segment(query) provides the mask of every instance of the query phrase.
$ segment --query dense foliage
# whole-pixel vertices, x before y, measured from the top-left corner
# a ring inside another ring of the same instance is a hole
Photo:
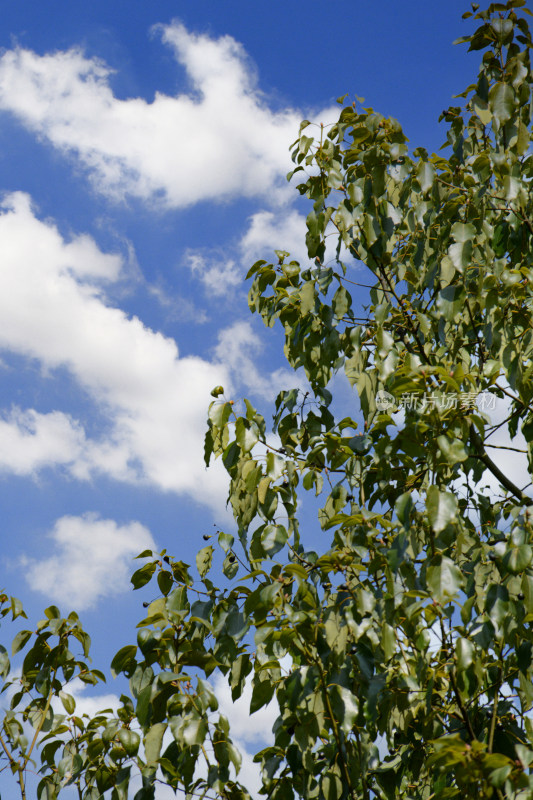
[[[197,556],[198,581],[188,566],[164,554],[154,555],[131,578],[136,588],[157,579],[159,593],[139,627],[137,643],[120,649],[111,667],[130,678],[131,699],[123,696],[118,716],[107,711],[90,720],[78,718],[64,684],[75,676],[94,682],[101,676],[71,655],[68,640],[87,641],[74,614],[64,621],[52,607],[36,632],[19,634],[13,650],[26,649],[21,678],[13,678],[0,743],[24,796],[24,773],[37,751],[42,764],[39,798],[55,798],[63,786],[75,784],[80,798],[127,798],[131,769],[143,776],[135,800],[152,799],[158,780],[192,795],[241,799],[248,795],[235,776],[240,760],[208,677],[225,675],[235,700],[252,683],[251,713],[274,700],[279,707],[272,745],[258,753],[264,794],[273,800],[297,797],[323,799],[533,798],[533,537],[530,494],[502,464],[501,450],[493,445],[495,431],[524,435],[523,472],[533,472],[533,179],[531,42],[524,0],[510,0],[467,14],[479,23],[475,33],[460,40],[483,55],[478,78],[442,116],[447,131],[444,149],[432,156],[421,146],[410,152],[400,124],[356,103],[343,107],[337,123],[328,128],[304,122],[292,152],[299,192],[310,200],[307,241],[312,267],[303,267],[281,251],[277,263],[258,262],[251,270],[250,307],[270,326],[283,325],[286,357],[293,368],[305,371],[309,391],[288,390],[277,397],[273,437],[260,413],[246,400],[242,415],[217,386],[210,408],[205,457],[221,457],[231,479],[229,495],[239,538],[219,532],[218,543],[225,552],[223,589],[212,582],[213,545],[207,544]],[[310,551],[298,522],[298,497],[309,492],[318,497],[324,550]],[[338,418],[331,382],[343,372],[359,397],[361,415]],[[493,424],[475,396],[505,398],[507,416]],[[52,696],[60,696],[66,713],[52,712]],[[2,649],[1,672],[9,679],[8,654]],[[369,285],[367,305],[360,306],[361,284]]]

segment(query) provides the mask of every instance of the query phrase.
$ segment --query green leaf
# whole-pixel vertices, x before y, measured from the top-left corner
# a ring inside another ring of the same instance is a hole
[[[270,451],[267,454],[267,475],[274,481],[278,479],[282,476],[285,466],[285,459],[278,454]]]
[[[521,590],[524,597],[523,598],[524,605],[528,614],[533,614],[533,577],[527,574],[523,574],[521,580]]]
[[[528,149],[530,141],[530,135],[528,127],[520,119],[518,122],[518,127],[517,140],[516,145],[517,151],[520,156],[525,154]]]
[[[509,548],[503,559],[503,563],[507,570],[513,574],[519,574],[525,571],[530,565],[533,558],[533,551],[532,546],[525,544]]]
[[[470,241],[475,237],[476,230],[473,224],[457,222],[451,227],[451,234],[456,242],[463,243]]]
[[[348,444],[351,450],[355,453],[367,453],[372,443],[371,437],[367,435],[360,434],[354,436],[349,439]]]
[[[514,27],[513,21],[510,19],[504,19],[500,17],[492,20],[491,25],[492,30],[494,31],[499,42],[503,44],[507,44],[511,41]]]
[[[12,644],[12,655],[14,655],[21,650],[32,636],[32,632],[27,630],[21,630],[14,638]]]
[[[173,585],[173,579],[172,575],[169,571],[165,570],[161,570],[158,574],[157,579],[158,585],[162,594],[165,596],[168,595]]]
[[[231,580],[237,574],[239,566],[235,556],[230,551],[226,556],[223,562],[222,570],[224,575]]]
[[[273,697],[275,686],[272,681],[268,680],[263,681],[255,680],[253,684],[252,695],[250,705],[250,714],[254,713],[264,706],[269,704]]]
[[[126,728],[120,728],[118,732],[118,738],[128,756],[136,755],[140,744],[140,737],[138,733]]]
[[[360,143],[368,139],[371,135],[371,131],[365,126],[358,126],[354,128],[352,134],[352,138],[354,142]]]
[[[196,565],[201,578],[204,578],[211,568],[212,564],[213,554],[214,550],[213,546],[209,545],[200,550],[197,554],[196,559]]]
[[[426,504],[429,521],[433,529],[436,533],[440,533],[450,523],[456,519],[458,508],[457,500],[454,494],[447,492],[442,492],[435,486],[430,486],[427,493],[427,499]]]
[[[149,583],[155,572],[157,567],[157,562],[153,561],[145,565],[133,573],[130,580],[135,590],[140,588]]]
[[[498,788],[502,788],[504,785],[512,770],[512,763],[493,769],[490,774],[490,780],[492,785]]]
[[[315,305],[315,282],[308,281],[303,286],[300,292],[300,310],[303,317],[314,311]]]
[[[359,709],[359,703],[357,697],[347,688],[341,685],[333,685],[330,689],[333,702],[333,706],[336,711],[336,716],[344,733],[349,734],[352,730],[358,717]]]
[[[336,318],[338,319],[342,319],[348,311],[351,306],[351,297],[344,286],[340,285],[336,291],[332,299],[332,308]]]
[[[76,707],[76,703],[73,697],[69,694],[61,690],[59,693],[59,696],[64,707],[68,715],[73,715]]]
[[[422,191],[424,193],[430,190],[433,184],[435,176],[435,170],[432,164],[427,162],[420,162],[416,175]]]
[[[205,710],[217,711],[218,707],[218,701],[211,685],[199,677],[197,678],[198,692],[198,697],[202,700]]]
[[[288,539],[288,533],[285,527],[281,525],[266,525],[262,532],[260,541],[263,549],[268,556],[271,556],[280,551],[286,543]]]
[[[113,658],[111,664],[111,671],[114,676],[118,675],[121,672],[130,672],[135,665],[135,660],[137,651],[137,647],[134,645],[127,645],[120,649]]]
[[[446,436],[442,435],[436,438],[440,450],[448,463],[452,465],[463,462],[468,458],[468,454],[462,442],[456,438],[452,440]]]
[[[12,620],[14,620],[20,616],[27,618],[22,605],[21,601],[14,597],[10,597],[10,607],[12,615]]]
[[[470,263],[472,258],[472,242],[468,240],[466,241],[458,241],[450,245],[447,252],[449,258],[453,265],[459,272],[463,273]],[[441,307],[446,308],[448,307],[444,304],[453,302],[454,298],[462,295],[461,290],[456,287],[446,287],[442,291],[439,297],[441,303]]]
[[[508,121],[513,114],[515,97],[512,87],[508,83],[499,82],[492,87],[489,93],[489,107],[494,117],[502,124]]]
[[[454,563],[451,559],[445,556],[435,556],[427,570],[427,583],[433,597],[438,603],[443,604],[450,600],[454,599],[464,584],[464,579],[461,571]]]
[[[249,452],[259,440],[259,435],[256,425],[240,417],[239,416],[236,423],[235,430],[236,440],[238,444],[243,452]]]
[[[7,650],[3,645],[0,645],[0,677],[6,678],[9,673],[10,669],[10,662]]]
[[[220,531],[218,535],[218,542],[220,546],[224,552],[228,552],[232,547],[234,543],[234,536]]]
[[[169,617],[174,622],[179,623],[185,617],[188,612],[189,608],[187,593],[187,589],[183,586],[178,586],[167,596],[165,603],[165,607]]]
[[[232,411],[232,406],[231,402],[213,402],[210,406],[208,414],[209,419],[216,428],[223,428],[227,423]]]
[[[159,760],[164,734],[167,728],[167,723],[158,722],[151,726],[145,735],[144,740],[144,748],[146,760],[149,765],[153,765]]]
[[[399,520],[405,528],[409,528],[410,515],[414,506],[411,492],[407,492],[399,496],[395,504],[395,511]]]
[[[465,670],[472,664],[474,655],[474,646],[471,641],[462,637],[458,637],[455,647],[457,659],[457,669],[461,670]]]
[[[196,745],[201,745],[205,740],[208,729],[207,719],[203,718],[198,718],[192,717],[184,720],[180,719],[176,721],[171,720],[170,725],[173,734],[178,744],[191,746]]]
[[[135,556],[135,559],[147,558],[151,558],[153,555],[153,551],[149,549],[146,549],[139,554]]]
[[[386,660],[392,658],[395,652],[396,644],[396,635],[393,627],[387,623],[384,623],[382,629],[381,646],[382,644],[384,655]]]
[[[476,95],[473,100],[473,109],[480,119],[483,125],[489,125],[492,119],[492,113],[489,109],[488,102]]]
[[[495,584],[491,584],[488,588],[485,601],[485,609],[490,619],[494,626],[497,636],[501,635],[503,626],[510,612],[509,595],[505,586]]]

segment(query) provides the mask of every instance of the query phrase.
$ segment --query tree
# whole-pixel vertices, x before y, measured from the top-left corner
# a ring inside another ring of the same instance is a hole
[[[531,39],[524,0],[511,0],[463,15],[477,21],[477,31],[460,40],[483,54],[478,78],[441,117],[446,126],[445,156],[410,148],[399,123],[357,103],[343,107],[337,123],[327,128],[304,122],[292,152],[299,192],[311,201],[306,242],[313,267],[303,267],[279,250],[277,263],[258,262],[251,270],[250,307],[270,326],[283,325],[287,360],[305,373],[310,391],[287,390],[277,397],[273,440],[260,413],[246,400],[242,415],[217,386],[210,408],[205,458],[221,457],[230,477],[229,498],[238,528],[238,540],[220,531],[217,542],[225,553],[222,589],[210,580],[214,547],[209,543],[197,554],[198,581],[183,562],[148,552],[132,579],[135,589],[156,578],[160,593],[139,625],[137,642],[118,651],[111,668],[129,677],[131,693],[116,716],[107,711],[91,720],[77,719],[64,696],[65,719],[51,715],[48,696],[64,692],[62,680],[89,668],[41,642],[44,636],[78,636],[76,625],[49,611],[26,657],[21,688],[4,720],[2,746],[16,775],[32,755],[21,739],[20,716],[50,729],[41,743],[42,776],[38,797],[54,799],[65,784],[75,784],[81,798],[126,798],[131,768],[143,776],[136,800],[152,799],[159,779],[188,794],[239,800],[249,795],[233,775],[240,760],[208,679],[215,672],[226,677],[235,700],[252,683],[251,713],[275,699],[279,707],[272,745],[258,753],[264,794],[273,800],[297,797],[334,799],[533,798],[533,633],[533,537],[530,494],[501,465],[490,440],[496,428],[474,398],[495,396],[508,402],[508,415],[496,427],[524,437],[529,474],[533,471],[533,255]],[[312,491],[322,503],[318,516],[326,544],[321,552],[310,551],[298,523],[298,497]],[[339,420],[330,383],[342,371],[358,393],[363,423],[347,415]],[[355,307],[352,286],[369,285],[368,306]],[[29,690],[40,693],[24,713]]]

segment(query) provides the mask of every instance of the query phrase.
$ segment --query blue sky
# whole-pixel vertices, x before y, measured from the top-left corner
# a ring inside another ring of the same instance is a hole
[[[277,391],[295,383],[283,362],[278,332],[267,331],[248,313],[244,275],[253,262],[280,247],[303,259],[306,208],[284,178],[291,166],[288,149],[303,117],[325,123],[335,121],[337,95],[358,94],[372,107],[401,121],[414,146],[437,149],[445,137],[437,115],[475,78],[478,56],[451,42],[470,28],[460,17],[468,5],[461,0],[348,2],[189,2],[22,0],[4,5],[0,22],[0,304],[0,506],[2,510],[1,587],[21,598],[34,618],[53,601],[66,613],[76,606],[93,636],[95,665],[107,665],[116,648],[133,640],[140,599],[128,588],[133,555],[146,547],[163,548],[191,563],[213,524],[232,528],[225,508],[226,480],[219,467],[205,472],[201,454],[210,389],[221,382],[234,398],[248,396],[268,414]]]

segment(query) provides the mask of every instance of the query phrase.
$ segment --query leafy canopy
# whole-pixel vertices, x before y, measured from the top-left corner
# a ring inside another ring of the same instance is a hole
[[[208,543],[197,555],[197,580],[187,564],[151,553],[132,578],[135,589],[157,579],[159,593],[140,624],[136,643],[118,651],[111,668],[129,677],[131,693],[116,716],[109,711],[87,721],[76,717],[61,682],[86,669],[60,649],[43,650],[42,636],[75,636],[77,621],[47,622],[14,649],[32,644],[23,666],[22,688],[13,696],[0,741],[12,771],[21,777],[33,751],[23,740],[24,719],[42,733],[39,798],[55,798],[64,785],[77,784],[80,798],[126,798],[131,770],[142,776],[135,800],[152,799],[159,779],[189,795],[243,800],[249,793],[238,781],[240,758],[208,677],[222,674],[236,700],[252,682],[251,714],[274,700],[279,708],[271,745],[258,752],[263,794],[274,800],[501,798],[533,798],[533,632],[533,538],[530,494],[501,452],[512,453],[533,471],[533,255],[531,42],[525,0],[511,0],[465,14],[479,24],[474,34],[460,39],[483,56],[478,77],[442,115],[447,139],[438,155],[410,147],[399,123],[357,103],[343,107],[334,126],[303,124],[292,152],[299,193],[310,200],[306,241],[312,265],[303,267],[280,250],[277,263],[258,262],[251,270],[250,307],[270,326],[283,326],[286,357],[293,368],[305,371],[309,391],[288,390],[277,396],[273,440],[260,413],[246,400],[243,414],[215,388],[205,446],[206,463],[220,456],[230,476],[229,496],[240,540],[220,531],[217,542],[224,552],[222,589],[212,582],[214,546]],[[298,501],[307,491],[318,496],[325,547],[320,553],[306,549],[306,534],[299,528]],[[339,418],[332,387],[343,372],[359,399],[361,414]],[[483,394],[505,400],[508,414],[496,425],[474,399]],[[524,440],[523,454],[493,446],[496,431]],[[66,715],[52,713],[51,696],[60,695]],[[4,653],[3,675],[10,670]]]

